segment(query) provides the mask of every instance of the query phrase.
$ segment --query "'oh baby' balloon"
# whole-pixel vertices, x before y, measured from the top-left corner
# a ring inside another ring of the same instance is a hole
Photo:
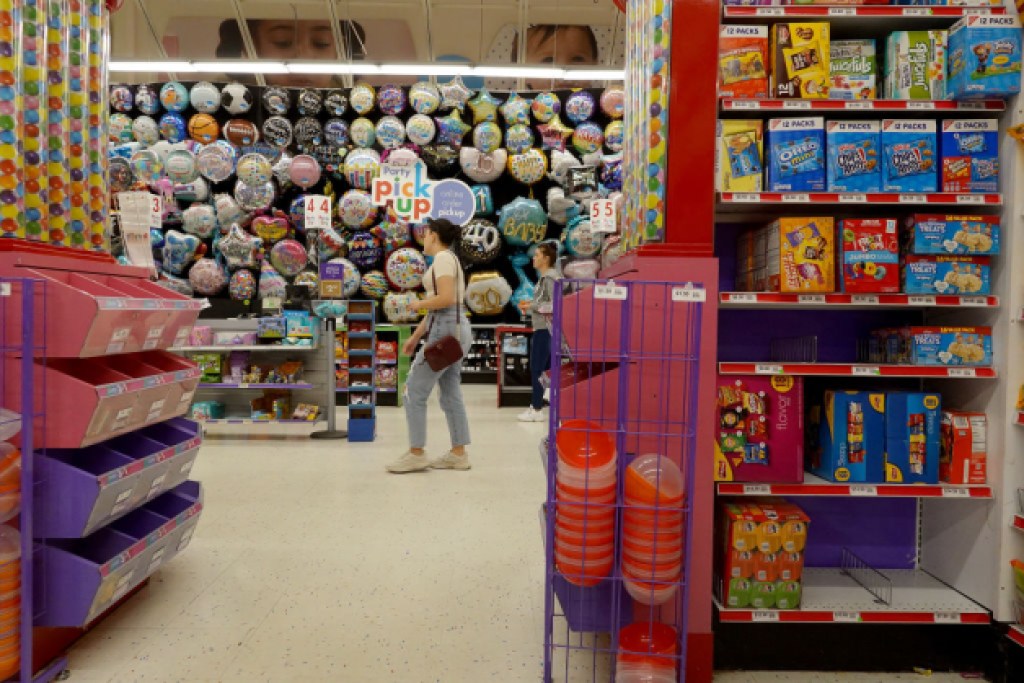
[[[547,230],[547,216],[538,200],[519,197],[503,207],[500,212],[498,226],[508,243],[514,246],[527,247],[545,239]]]

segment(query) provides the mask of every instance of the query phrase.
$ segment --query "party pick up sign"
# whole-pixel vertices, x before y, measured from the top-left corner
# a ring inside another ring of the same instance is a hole
[[[428,178],[426,165],[420,161],[412,164],[381,164],[379,176],[373,180],[371,196],[373,203],[378,206],[391,205],[399,217],[414,223],[421,223],[430,218],[446,219],[457,225],[464,225],[472,219],[477,204],[471,188],[461,181],[453,179],[433,181]]]

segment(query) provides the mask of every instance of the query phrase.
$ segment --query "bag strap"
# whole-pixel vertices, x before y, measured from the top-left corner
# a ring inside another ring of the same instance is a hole
[[[458,257],[451,250],[447,250],[453,257],[456,261],[457,269],[455,277],[455,283],[457,307],[457,318],[456,323],[459,324],[459,317],[462,313],[462,298],[459,294],[459,280],[462,275],[462,271],[461,262]],[[431,272],[434,289],[434,294],[436,297],[438,290],[436,272],[432,266]],[[429,315],[430,319],[426,335],[428,338],[434,323],[434,315],[437,311],[431,311]]]

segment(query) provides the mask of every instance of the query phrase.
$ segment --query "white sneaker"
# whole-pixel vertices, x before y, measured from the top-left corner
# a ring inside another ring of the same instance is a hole
[[[454,454],[449,450],[445,455],[431,462],[430,467],[437,469],[470,470],[471,466],[469,461],[468,454],[460,456]]]
[[[425,454],[421,455],[415,455],[410,451],[406,451],[401,457],[386,466],[387,471],[393,473],[408,473],[427,470],[431,464]]]
[[[519,415],[517,419],[521,422],[541,422],[546,421],[547,417],[542,410],[536,410],[531,407]]]

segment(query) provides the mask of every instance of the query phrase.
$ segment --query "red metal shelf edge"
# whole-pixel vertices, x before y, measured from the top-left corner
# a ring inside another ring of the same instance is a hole
[[[946,307],[952,306],[961,307],[998,307],[1000,299],[996,296],[923,295],[897,294],[861,294],[833,293],[817,295],[806,295],[787,293],[765,292],[720,292],[720,303],[725,305],[734,304],[754,305],[763,304],[791,304],[795,306],[807,306],[823,303],[832,305],[903,306],[912,305]],[[757,301],[734,301],[735,298],[748,298],[754,296]],[[911,303],[911,299],[929,299],[928,303]],[[874,298],[878,302],[868,303],[864,298]]]
[[[768,484],[770,491],[766,494],[762,492],[750,492],[744,488],[749,484],[725,482],[717,484],[719,495],[738,495],[742,496],[757,495],[835,497],[855,497],[859,498],[882,497],[941,498],[953,499],[976,498],[986,499],[992,497],[992,489],[987,486],[957,486],[894,484],[866,484],[876,490],[870,494],[851,493],[851,484]],[[967,496],[961,495],[963,490],[967,490]]]
[[[718,369],[721,374],[732,375],[743,374],[813,376],[843,376],[930,378],[962,378],[956,371],[973,370],[974,375],[969,378],[993,378],[997,376],[996,369],[988,367],[968,368],[955,368],[897,365],[883,365],[868,363],[779,363],[721,362]],[[757,370],[759,368],[772,367],[773,371]],[[860,372],[861,367],[870,371]]]
[[[839,19],[852,17],[955,18],[972,15],[1004,15],[1006,11],[1005,7],[997,6],[971,7],[937,6],[888,6],[831,7],[827,6],[790,6],[772,7],[728,6],[724,7],[724,17],[729,18],[741,18],[798,17]]]
[[[899,204],[906,205],[924,205],[935,204],[965,206],[998,206],[1002,204],[1002,195],[997,193],[972,193],[914,192],[894,193],[875,192],[863,193],[851,192],[847,193],[831,192],[759,192],[746,193],[738,192],[721,192],[718,197],[721,203],[733,205],[778,204],[807,204],[811,203],[830,204],[861,204],[865,203],[883,205]]]
[[[725,111],[785,111],[807,109],[814,110],[837,111],[952,111],[967,113],[974,111],[1005,111],[1006,103],[1002,100],[984,100],[965,102],[946,100],[839,100],[826,99],[813,100],[722,98],[720,107]]]
[[[879,623],[902,624],[945,624],[944,620],[936,621],[936,612],[902,612],[898,611],[888,612],[859,612],[859,621],[837,620],[833,611],[771,610],[747,610],[718,608],[720,621],[731,623],[755,623],[755,614],[772,613],[773,620],[757,618],[756,623],[774,623],[774,615],[778,616],[778,623]],[[959,613],[960,624],[987,624],[992,622],[988,613],[975,613]]]
[[[1007,633],[1007,638],[1018,645],[1024,647],[1024,626],[1017,624],[1011,624]]]

